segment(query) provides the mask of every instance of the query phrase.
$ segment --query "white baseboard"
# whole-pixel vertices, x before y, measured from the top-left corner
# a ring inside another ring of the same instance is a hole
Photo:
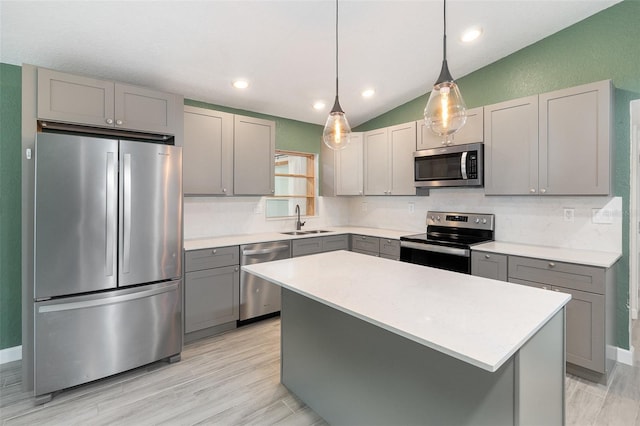
[[[0,350],[0,364],[8,363],[14,361],[21,360],[22,354],[22,346],[16,346]]]
[[[628,365],[633,365],[633,360],[634,348],[632,345],[629,350],[626,350],[618,347],[617,350],[616,358],[619,363],[622,363]]]

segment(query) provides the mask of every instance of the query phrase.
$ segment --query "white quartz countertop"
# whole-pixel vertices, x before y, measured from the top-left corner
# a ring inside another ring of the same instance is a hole
[[[494,241],[476,245],[471,248],[473,250],[536,258],[548,260],[552,260],[584,265],[608,268],[614,265],[621,256],[621,253],[617,253],[566,248],[532,245]]]
[[[417,233],[410,231],[402,231],[385,229],[358,227],[324,227],[320,229],[331,231],[326,233],[295,235],[287,235],[280,232],[275,232],[235,235],[193,239],[187,239],[183,242],[185,251],[211,248],[265,242],[317,237],[344,234],[360,234],[375,237],[390,239],[398,239],[402,236]],[[302,231],[308,231],[306,228]]]
[[[570,295],[524,286],[345,251],[337,251],[246,266],[242,269],[281,286],[431,348],[491,372],[496,371],[531,337],[570,300]]]

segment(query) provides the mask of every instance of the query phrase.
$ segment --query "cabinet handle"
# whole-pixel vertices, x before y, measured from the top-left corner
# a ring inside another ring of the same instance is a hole
[[[116,120],[116,125],[123,125],[123,121],[121,120]]]
[[[535,193],[536,191],[536,189],[535,188],[531,188],[530,191],[530,193]]]
[[[226,193],[227,191],[226,187],[225,189],[224,187],[222,190],[223,193]]]
[[[238,272],[239,270],[238,266],[237,268],[236,266],[234,269],[234,272]]]
[[[391,244],[391,240],[387,239],[386,242],[389,244]]]
[[[490,259],[491,256],[489,254],[485,254],[485,258],[488,259]]]
[[[556,288],[554,288],[553,291],[558,292],[560,292],[560,290]]]
[[[547,290],[548,290],[550,289],[546,286],[542,286],[542,289]]]
[[[217,253],[217,249],[213,249],[212,251],[212,255],[213,253],[214,255]]]
[[[550,268],[554,268],[556,266],[555,263],[551,262],[550,261],[548,265]]]
[[[359,195],[362,195],[363,191],[359,191]]]
[[[104,121],[106,121],[106,123],[111,125],[112,123],[113,125],[113,119],[109,118],[108,118]]]
[[[546,188],[545,190],[544,188],[539,191],[544,194],[545,192],[546,194]]]

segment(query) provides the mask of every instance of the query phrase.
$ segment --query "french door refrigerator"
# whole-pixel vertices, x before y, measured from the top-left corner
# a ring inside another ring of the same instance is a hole
[[[36,139],[35,182],[34,285],[34,386],[37,403],[47,402],[55,391],[101,378],[165,358],[179,359],[182,343],[182,155],[180,147],[148,142],[56,133],[38,133]]]

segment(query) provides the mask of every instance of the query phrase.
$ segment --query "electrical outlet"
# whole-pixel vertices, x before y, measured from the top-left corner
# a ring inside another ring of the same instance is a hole
[[[367,212],[367,204],[366,202],[362,202],[361,204],[361,208],[362,212]]]
[[[412,213],[415,211],[415,203],[413,202],[409,202],[408,205],[409,212]]]
[[[598,208],[592,208],[592,223],[597,224],[613,224],[613,213],[611,209],[605,207],[600,209]]]
[[[564,221],[567,222],[574,222],[575,214],[575,209],[573,208],[564,208],[563,215]]]

